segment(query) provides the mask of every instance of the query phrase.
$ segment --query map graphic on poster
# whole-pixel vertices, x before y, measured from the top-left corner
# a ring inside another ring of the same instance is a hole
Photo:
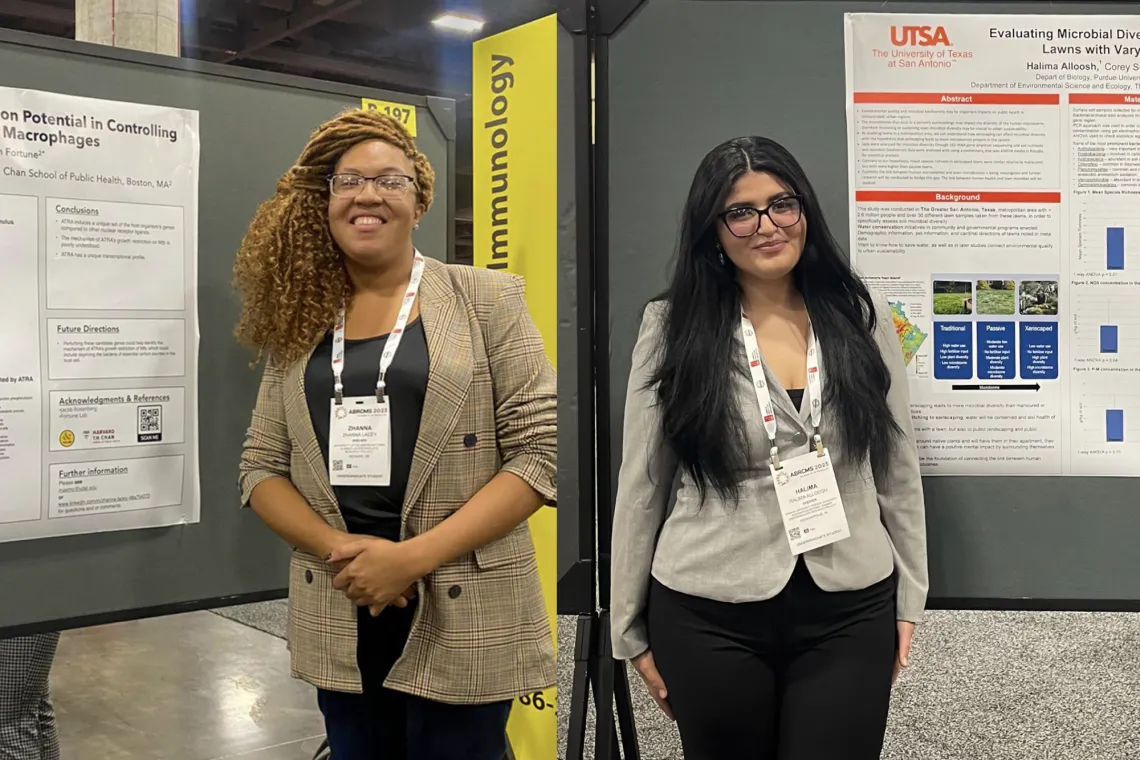
[[[891,301],[890,305],[895,329],[899,339],[905,362],[908,366],[927,338],[928,334],[924,332],[907,317],[907,305],[901,301]]]
[[[856,269],[888,299],[906,363],[922,469],[925,475],[1045,475],[1134,476],[1140,473],[1140,198],[1140,22],[1139,16],[883,14],[848,14],[845,19],[851,254]]]
[[[198,112],[0,87],[0,423],[0,542],[199,522],[197,369],[199,337],[197,315],[197,215],[199,139]]]

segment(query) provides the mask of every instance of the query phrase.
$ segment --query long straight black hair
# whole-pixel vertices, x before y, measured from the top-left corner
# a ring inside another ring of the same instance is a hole
[[[825,222],[818,199],[801,166],[783,146],[763,137],[743,137],[724,142],[706,155],[696,171],[683,212],[677,256],[670,284],[662,298],[667,304],[659,363],[646,386],[655,386],[665,436],[683,468],[695,482],[703,502],[710,487],[726,500],[735,501],[750,455],[747,436],[734,393],[733,372],[748,372],[734,342],[740,323],[740,292],[733,264],[718,251],[717,218],[737,179],[750,172],[768,172],[801,197],[807,232],[802,254],[793,271],[793,283],[803,298],[821,346],[822,363],[827,375],[822,402],[825,416],[832,423],[846,458],[858,464],[869,459],[876,480],[885,474],[899,428],[886,402],[891,376],[875,341],[875,307],[867,289],[852,271]]]

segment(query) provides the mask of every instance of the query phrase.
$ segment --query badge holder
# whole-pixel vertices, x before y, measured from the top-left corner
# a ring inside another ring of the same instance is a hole
[[[347,415],[347,411],[343,404],[343,386],[339,377],[335,378],[334,393],[334,403],[336,407],[335,414],[336,419],[344,419]]]
[[[773,469],[778,470],[782,470],[782,464],[779,458],[778,447],[772,446],[770,452],[770,457]],[[826,454],[821,437],[818,433],[814,435],[814,443],[817,456],[822,458]]]

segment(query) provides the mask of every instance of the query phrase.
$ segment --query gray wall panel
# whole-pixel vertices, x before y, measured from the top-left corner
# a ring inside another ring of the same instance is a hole
[[[611,156],[609,170],[610,206],[611,409],[610,422],[615,480],[620,461],[623,402],[642,306],[664,286],[679,226],[679,215],[693,174],[702,156],[722,140],[745,134],[767,135],[783,143],[800,159],[817,190],[832,232],[844,245],[848,239],[847,173],[843,13],[876,12],[1087,14],[1140,12],[1140,3],[724,2],[709,0],[649,0],[611,40],[610,105]],[[944,477],[926,479],[932,597],[973,599],[1140,600],[1140,553],[1135,549],[1140,523],[1134,480],[1082,478]]]
[[[161,58],[5,32],[0,33],[0,85],[200,110],[202,135],[199,226],[200,396],[200,431],[202,494],[201,523],[197,525],[10,543],[0,547],[0,629],[92,615],[118,615],[126,611],[283,589],[287,582],[287,549],[250,511],[239,511],[236,481],[239,454],[261,373],[247,369],[249,356],[231,337],[239,309],[230,284],[233,258],[256,205],[272,193],[278,177],[289,167],[316,126],[345,107],[358,105],[363,95],[418,105],[419,143],[437,171],[437,202],[417,233],[417,243],[425,254],[446,261],[448,238],[447,198],[452,171],[447,162],[447,140],[421,97],[352,88],[336,84],[258,74],[241,74],[235,69],[167,61]]]
[[[577,228],[575,169],[576,153],[574,126],[574,96],[575,76],[573,54],[573,35],[560,24],[558,28],[558,216],[558,271],[557,342],[559,454],[558,465],[559,512],[557,522],[558,578],[562,576],[578,555],[577,523],[581,514],[578,462],[577,312]]]

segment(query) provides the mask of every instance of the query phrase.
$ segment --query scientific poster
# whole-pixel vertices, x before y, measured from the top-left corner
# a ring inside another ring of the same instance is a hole
[[[907,364],[922,466],[925,475],[1045,475],[1136,476],[1140,468],[1140,139],[1140,16],[848,14],[845,28],[852,258],[858,271],[889,297]]]
[[[197,217],[199,134],[197,112],[0,87],[0,457],[0,541],[5,541],[199,522],[200,503],[197,443]]]

